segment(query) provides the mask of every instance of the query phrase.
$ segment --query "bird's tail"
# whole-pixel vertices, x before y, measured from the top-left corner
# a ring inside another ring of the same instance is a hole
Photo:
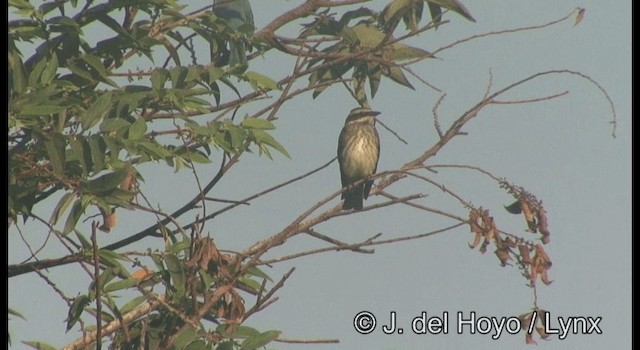
[[[357,186],[344,192],[343,195],[344,201],[343,205],[343,209],[346,210],[351,209],[362,210],[363,206],[363,197],[364,183],[363,185]]]

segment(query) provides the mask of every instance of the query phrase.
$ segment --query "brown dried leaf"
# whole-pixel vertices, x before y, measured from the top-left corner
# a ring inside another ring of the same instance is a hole
[[[238,293],[232,290],[232,300],[229,306],[229,310],[230,310],[228,319],[237,321],[239,324],[242,323],[245,312],[244,302]]]
[[[549,257],[541,244],[536,244],[535,247],[535,254],[534,259],[538,258],[543,260],[546,265],[547,263],[549,268],[550,268],[552,263]]]
[[[489,245],[489,241],[488,241],[485,239],[482,244],[479,250],[482,253],[480,254],[485,254],[487,250],[487,246]]]
[[[136,177],[136,173],[134,169],[134,168],[129,166],[128,168],[127,166],[127,173],[125,177],[122,181],[120,185],[120,188],[127,191],[131,191],[135,188],[137,184]]]
[[[186,264],[188,267],[195,268],[196,266],[206,271],[215,272],[219,265],[221,255],[211,238],[198,238],[194,240],[192,256]]]
[[[531,334],[527,333],[525,333],[526,344],[531,345],[537,345],[537,343],[533,338]]]
[[[470,244],[469,245],[470,248],[473,249],[478,245],[482,237],[482,233],[481,232],[477,232],[474,237],[474,239],[472,243]]]
[[[549,270],[545,270],[540,273],[541,282],[542,281],[545,285],[549,285],[554,282],[552,281],[554,280],[549,280],[547,272]]]
[[[530,265],[530,283],[532,287],[535,286],[537,278],[538,273],[537,271],[537,267],[534,262],[533,264]]]
[[[535,254],[533,258],[532,271],[532,279],[536,278],[539,274],[542,281],[545,285],[549,285],[553,281],[549,280],[547,272],[552,267],[552,263],[548,256],[541,245],[537,244],[535,247]]]
[[[536,330],[540,337],[544,340],[548,339],[550,335],[545,332],[545,328],[543,327],[536,327]]]
[[[474,211],[471,211],[469,216],[470,224],[470,231],[477,234],[483,234],[483,230],[482,229],[478,224],[478,220],[480,217],[476,210],[472,210]]]
[[[534,214],[532,210],[528,201],[524,199],[521,199],[520,203],[524,217],[527,223],[529,229],[532,233],[536,233],[537,231],[537,225],[536,223]]]
[[[546,215],[546,212],[541,208],[535,213],[538,215],[536,215],[538,223],[538,229],[542,236],[541,240],[544,244],[548,244],[550,240],[550,233],[548,229],[548,223]]]
[[[496,249],[494,252],[500,261],[502,266],[511,265],[507,263],[509,262],[507,261],[512,260],[512,259],[509,253],[509,250],[507,249]]]
[[[111,229],[115,227],[117,224],[117,217],[115,213],[115,208],[113,208],[111,212],[112,213],[107,213],[107,212],[101,209],[100,210],[101,213],[103,218],[103,223],[102,225],[98,227],[102,232],[109,233]]]
[[[586,11],[587,10],[583,8],[579,8],[578,12],[577,12],[574,24],[574,27],[578,25],[583,19]]]
[[[501,240],[501,246],[512,248],[515,248],[517,245],[518,244],[509,237],[505,237],[507,238]]]
[[[518,245],[518,249],[523,262],[523,263],[527,264],[531,264],[532,262],[530,254],[530,251],[528,246],[524,244],[520,244],[522,245]]]

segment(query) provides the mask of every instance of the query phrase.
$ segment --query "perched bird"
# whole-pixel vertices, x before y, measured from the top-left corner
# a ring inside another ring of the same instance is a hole
[[[375,127],[375,116],[380,113],[364,107],[354,109],[350,112],[340,133],[337,152],[340,169],[342,188],[350,187],[341,194],[344,200],[343,209],[352,209],[361,210],[363,206],[363,198],[367,199],[374,180],[365,181],[353,186],[355,182],[368,178],[376,172],[380,149],[379,136]]]

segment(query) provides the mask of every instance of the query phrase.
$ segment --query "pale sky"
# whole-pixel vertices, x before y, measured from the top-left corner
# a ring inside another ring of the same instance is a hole
[[[586,9],[584,20],[574,28],[572,20],[539,30],[483,38],[440,52],[437,59],[420,62],[412,69],[447,95],[438,112],[443,128],[480,100],[492,75],[493,91],[540,71],[565,69],[580,72],[600,83],[614,102],[617,115],[616,139],[611,137],[611,113],[608,102],[593,84],[574,75],[554,75],[530,82],[504,96],[502,100],[529,99],[569,91],[565,97],[534,104],[490,105],[462,130],[469,134],[450,143],[427,163],[476,165],[529,190],[545,203],[552,240],[545,248],[554,264],[548,274],[554,283],[538,286],[538,307],[550,311],[553,325],[572,316],[598,319],[602,334],[570,334],[564,339],[539,340],[536,349],[626,349],[631,342],[631,1],[469,1],[462,1],[478,22],[472,23],[450,12],[444,18],[452,22],[411,41],[429,52],[459,39],[486,32],[543,24],[567,15],[578,6]],[[466,226],[455,230],[418,240],[374,247],[376,254],[360,254],[348,251],[332,252],[281,263],[264,270],[276,280],[293,266],[297,269],[278,294],[280,300],[245,323],[260,330],[282,329],[282,338],[341,339],[339,344],[301,346],[271,343],[267,349],[459,349],[525,349],[523,333],[492,339],[491,334],[456,334],[456,315],[507,318],[529,312],[533,296],[516,267],[500,267],[491,246],[486,254],[467,248],[473,237]],[[322,165],[335,156],[337,139],[345,117],[355,102],[341,86],[333,86],[313,101],[309,93],[282,107],[274,136],[288,149],[291,159],[275,154],[274,160],[246,154],[210,196],[237,200]],[[206,228],[221,249],[240,250],[279,231],[306,209],[340,188],[338,167],[336,162],[319,173],[207,224]],[[378,118],[409,142],[407,146],[379,126],[382,148],[378,171],[391,170],[413,159],[437,140],[430,111],[440,94],[411,77],[415,92],[385,79],[370,106],[382,113]],[[23,347],[21,340],[41,340],[60,347],[81,335],[75,330],[65,334],[66,306],[36,274],[9,279],[9,306],[23,314],[27,320],[12,319],[8,325],[15,350]],[[398,204],[386,209],[340,217],[316,227],[317,231],[345,242],[358,242],[381,232],[383,239],[428,232],[453,222]],[[526,222],[501,208],[513,200],[492,182],[470,171],[443,169],[437,173],[423,174],[492,212],[497,222],[513,232],[524,232]],[[197,192],[191,171],[176,173],[162,164],[142,168],[145,193],[169,212]],[[400,196],[418,192],[428,195],[418,203],[466,216],[464,209],[436,188],[415,180],[389,187],[388,192]],[[429,317],[448,314],[449,334],[417,335],[410,331],[410,321],[424,310]],[[302,1],[251,1],[257,28],[261,28],[277,15]],[[111,234],[100,236],[101,244],[112,243],[150,224],[154,218],[125,215]],[[270,53],[250,68],[278,80],[290,72],[292,61]],[[51,268],[51,276],[70,294],[87,289],[86,279],[77,284],[78,268]],[[267,256],[276,257],[326,245],[312,238],[299,236]],[[373,313],[380,323],[370,335],[357,334],[353,326],[354,316],[363,310]],[[9,264],[18,263],[29,255],[14,228],[9,231]],[[384,335],[380,327],[388,324],[392,310],[405,334]],[[46,232],[40,229],[27,232],[33,246],[41,245]],[[161,245],[148,239],[126,248],[143,250]],[[212,164],[197,168],[205,177],[217,171],[217,154]],[[63,253],[58,248],[45,251],[40,258],[55,257]],[[48,219],[51,207],[36,207]],[[372,197],[364,205],[383,202],[381,197]],[[385,1],[371,1],[370,7],[381,8]],[[259,110],[249,105],[241,115]]]

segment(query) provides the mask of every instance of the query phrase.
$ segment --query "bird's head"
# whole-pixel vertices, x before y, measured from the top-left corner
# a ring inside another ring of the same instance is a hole
[[[365,107],[358,107],[351,110],[345,122],[345,124],[362,121],[367,122],[373,122],[376,116],[380,114],[380,112],[374,111],[369,108]]]

